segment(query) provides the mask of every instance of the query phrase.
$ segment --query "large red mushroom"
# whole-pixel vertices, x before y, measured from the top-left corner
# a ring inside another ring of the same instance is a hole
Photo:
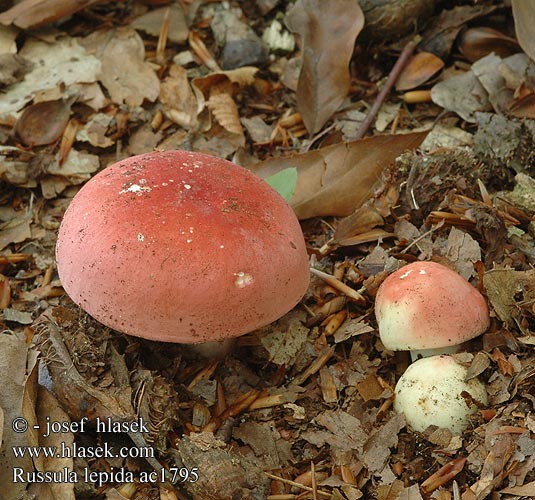
[[[66,212],[59,231],[56,254],[59,275],[64,288],[73,301],[100,322],[123,333],[159,341],[185,343],[198,343],[236,337],[275,321],[295,306],[305,293],[309,280],[309,265],[301,228],[291,208],[279,194],[254,174],[228,161],[204,154],[181,151],[169,151],[144,154],[119,161],[92,178],[75,196]]]

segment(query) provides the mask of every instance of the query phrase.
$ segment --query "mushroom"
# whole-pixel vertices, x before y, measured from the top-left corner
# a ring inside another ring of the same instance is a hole
[[[418,355],[427,356],[455,352],[459,345],[482,334],[489,326],[490,321],[487,303],[481,293],[456,272],[443,265],[433,262],[416,262],[407,265],[388,276],[379,288],[376,296],[375,311],[381,340],[386,348],[392,350],[409,350],[414,360]]]
[[[458,363],[451,355],[440,355],[420,359],[411,364],[400,378],[395,388],[394,408],[397,413],[404,413],[408,425],[417,432],[423,432],[430,424],[449,429],[453,433],[460,433],[468,427],[468,417],[478,410],[471,398],[481,405],[488,405],[487,393],[484,385],[477,378],[466,381],[467,369]],[[469,394],[468,398],[463,393]]]
[[[204,154],[182,151],[151,152],[123,160],[106,168],[85,184],[70,203],[60,227],[56,250],[58,272],[64,289],[74,302],[101,323],[126,334],[164,342],[201,343],[236,337],[275,321],[295,306],[305,293],[309,282],[309,264],[303,234],[294,212],[282,197],[265,182],[247,170],[228,161]]]

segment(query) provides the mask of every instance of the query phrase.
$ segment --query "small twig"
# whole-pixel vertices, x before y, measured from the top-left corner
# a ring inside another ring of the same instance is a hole
[[[335,351],[335,346],[331,346],[326,348],[303,372],[295,377],[290,383],[291,386],[300,385],[303,383],[312,375],[316,373],[324,367]]]
[[[329,274],[314,268],[310,268],[311,273],[319,277],[329,285],[342,293],[343,293],[353,300],[361,303],[365,302],[365,298],[358,292],[344,283],[333,276]]]
[[[415,245],[417,245],[421,240],[430,235],[437,230],[443,227],[445,223],[444,219],[440,220],[437,224],[433,226],[427,231],[414,240],[402,250],[401,251],[402,254],[408,252],[409,249]]]
[[[163,64],[165,61],[165,49],[167,44],[168,34],[170,22],[170,10],[171,9],[167,8],[162,23],[157,44],[156,53],[156,59],[158,63]]]
[[[278,476],[265,472],[264,473],[268,478],[276,480],[289,485],[295,487],[311,492],[313,491],[313,488],[304,485],[297,482],[282,478]],[[326,492],[317,489],[317,494],[326,498],[331,498],[332,495]]]
[[[422,492],[429,493],[435,490],[456,476],[463,468],[467,460],[464,456],[451,461],[450,461],[433,474],[421,484]]]
[[[401,72],[407,63],[414,50],[422,38],[418,35],[407,43],[391,71],[384,86],[377,96],[366,118],[360,127],[356,135],[355,140],[364,137],[375,118],[387,95],[393,87]]]
[[[311,476],[312,482],[311,484],[312,488],[313,500],[318,500],[318,492],[316,483],[315,470],[314,462],[312,460],[311,462]]]

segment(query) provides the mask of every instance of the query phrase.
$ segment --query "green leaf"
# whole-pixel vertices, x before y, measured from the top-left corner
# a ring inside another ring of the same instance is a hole
[[[295,167],[290,167],[282,170],[279,172],[266,178],[265,181],[279,193],[286,201],[290,201],[295,191],[298,177],[297,170]]]

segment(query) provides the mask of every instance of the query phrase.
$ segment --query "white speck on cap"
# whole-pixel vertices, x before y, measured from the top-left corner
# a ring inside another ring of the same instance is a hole
[[[251,285],[254,281],[254,279],[252,275],[244,272],[238,272],[233,274],[236,276],[235,283],[235,285],[239,288],[244,288],[249,285]]]
[[[404,274],[402,274],[399,278],[399,279],[403,279],[410,275],[412,273],[412,269],[407,270]]]
[[[138,241],[143,242],[145,238],[145,237],[142,233],[138,233],[137,237]]]
[[[151,188],[146,186],[142,186],[138,184],[133,184],[127,188],[120,191],[119,194],[123,194],[129,192],[136,193],[138,196],[143,194],[143,192],[149,192],[153,189]]]

